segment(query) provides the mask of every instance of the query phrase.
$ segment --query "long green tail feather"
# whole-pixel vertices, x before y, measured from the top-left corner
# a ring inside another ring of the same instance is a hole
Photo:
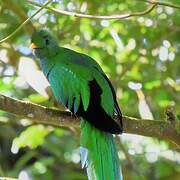
[[[89,180],[122,180],[122,176],[120,168],[120,164],[116,148],[112,134],[106,133],[99,130],[90,125],[87,121],[83,120],[81,120],[81,151],[80,149],[82,166],[83,166],[87,167],[87,171],[88,177]]]

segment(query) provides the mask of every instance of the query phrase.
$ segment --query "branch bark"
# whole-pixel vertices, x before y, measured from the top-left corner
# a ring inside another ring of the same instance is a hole
[[[0,95],[0,109],[7,112],[12,113],[20,117],[29,119],[33,122],[47,125],[51,125],[57,127],[79,127],[80,118],[74,116],[69,112],[56,110],[28,102],[26,102],[12,98],[2,95]],[[146,120],[134,118],[133,117],[123,116],[124,128],[124,133],[127,133],[140,135],[153,137],[166,139],[173,142],[175,144],[180,148],[180,134],[179,130],[180,128],[180,124],[178,120],[176,124],[173,123],[173,125],[170,121],[160,120]]]
[[[46,5],[45,9],[46,9],[53,12],[57,14],[62,14],[67,16],[71,16],[81,18],[93,19],[108,20],[116,19],[118,20],[122,19],[126,19],[130,17],[136,16],[140,16],[145,15],[149,13],[155,8],[157,4],[153,3],[153,5],[149,7],[145,10],[141,12],[137,12],[124,14],[112,15],[95,15],[85,14],[74,12],[67,11],[59,9],[47,7]],[[27,1],[31,4],[36,6],[40,7],[43,6],[38,3],[31,1]]]

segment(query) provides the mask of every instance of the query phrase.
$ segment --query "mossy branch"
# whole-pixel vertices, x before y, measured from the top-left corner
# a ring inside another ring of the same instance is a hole
[[[61,111],[49,108],[28,102],[23,102],[25,101],[18,100],[2,95],[0,95],[0,109],[7,112],[12,113],[20,117],[30,119],[32,122],[42,124],[49,125],[57,127],[79,127],[79,123],[80,121],[78,117],[74,117],[70,112]],[[180,149],[180,134],[179,130],[180,128],[180,124],[177,120],[175,124],[170,121],[166,120],[148,120],[133,118],[134,117],[123,116],[124,129],[124,133],[127,133],[140,135],[159,138],[165,139],[171,141],[177,145]]]

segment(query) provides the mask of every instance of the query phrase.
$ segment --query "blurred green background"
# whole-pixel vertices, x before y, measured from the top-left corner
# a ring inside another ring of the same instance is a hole
[[[180,113],[180,65],[180,10],[166,6],[157,6],[153,11],[146,15],[133,17],[121,20],[103,20],[76,18],[59,14],[55,14],[51,11],[43,10],[28,24],[23,27],[23,29],[9,40],[0,45],[0,93],[19,99],[28,101],[50,107],[57,106],[53,99],[49,97],[46,91],[48,84],[40,71],[30,48],[30,37],[34,28],[47,28],[57,37],[60,45],[87,54],[97,60],[110,79],[116,90],[119,103],[124,115],[148,119],[161,120],[165,119],[164,111],[169,106],[174,106],[178,117]],[[21,119],[11,114],[0,111],[0,176],[6,176],[18,178],[22,180],[59,180],[74,180],[87,179],[85,171],[80,168],[79,146],[79,137],[77,131],[71,128],[56,128],[39,125],[33,125],[26,119]],[[118,146],[124,178],[126,180],[180,180],[180,151],[172,144],[162,139],[151,138],[134,135],[129,135],[125,134],[116,139]],[[109,0],[105,1],[95,0],[57,0],[48,6],[69,11],[95,15],[106,15],[119,14],[143,11],[152,5],[139,0]],[[27,1],[11,0],[0,0],[0,39],[4,38],[16,29],[23,21],[34,13],[38,8]],[[174,0],[170,3],[176,4],[180,6],[179,0]],[[46,1],[42,0],[32,1],[42,4]]]

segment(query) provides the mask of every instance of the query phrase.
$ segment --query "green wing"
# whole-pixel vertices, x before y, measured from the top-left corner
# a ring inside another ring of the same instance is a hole
[[[91,79],[88,76],[84,78],[75,72],[71,64],[71,68],[66,65],[63,64],[59,65],[58,63],[58,66],[54,66],[49,75],[48,78],[50,82],[52,89],[57,100],[65,106],[67,106],[70,111],[73,107],[73,112],[77,112],[78,109],[80,104],[80,98],[81,98],[83,103],[83,107],[86,112],[87,109],[89,104],[90,94],[88,83],[88,81]]]
[[[56,56],[55,64],[49,74],[48,79],[49,80],[56,99],[70,110],[75,113],[76,113],[79,107],[81,99],[83,104],[84,111],[86,111],[88,107],[90,100],[90,95],[89,82],[95,79],[102,91],[101,98],[101,105],[108,114],[112,116],[114,109],[114,101],[110,86],[106,80],[102,75],[105,75],[100,67],[94,60],[87,56],[72,51],[67,53],[62,53],[58,56]]]

